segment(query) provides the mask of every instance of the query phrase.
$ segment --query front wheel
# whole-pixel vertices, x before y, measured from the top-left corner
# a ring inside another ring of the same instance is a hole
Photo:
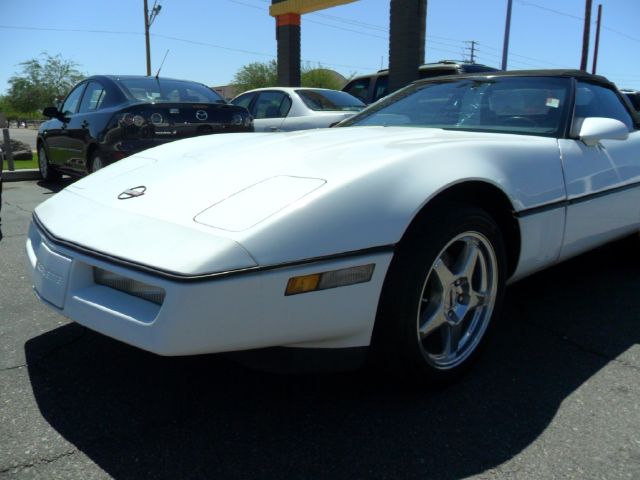
[[[88,166],[88,173],[93,173],[105,167],[104,161],[100,152],[96,150],[91,155]]]
[[[47,154],[44,144],[40,144],[38,151],[38,164],[41,177],[44,181],[52,181],[60,179],[61,175],[55,168],[50,165]]]
[[[411,377],[418,376],[433,383],[446,383],[456,378],[470,366],[486,342],[495,325],[503,294],[506,271],[505,250],[501,233],[493,218],[483,210],[473,207],[458,205],[450,205],[426,217],[403,240],[387,274],[379,307],[373,342],[374,350],[386,357],[384,364],[398,367]]]

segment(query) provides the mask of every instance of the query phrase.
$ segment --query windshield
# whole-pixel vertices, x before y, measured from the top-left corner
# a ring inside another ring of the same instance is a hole
[[[358,111],[364,108],[365,104],[361,101],[348,93],[340,91],[328,90],[314,90],[307,89],[303,90],[295,90],[308,108],[317,111]]]
[[[138,100],[146,102],[161,103],[227,103],[221,96],[212,90],[201,84],[193,82],[151,77],[145,78],[120,78],[119,82],[129,95]]]
[[[570,83],[569,78],[545,77],[495,77],[491,78],[470,78],[441,80],[413,85],[383,100],[345,122],[340,126],[407,126],[538,135],[547,136],[561,136],[566,120]]]

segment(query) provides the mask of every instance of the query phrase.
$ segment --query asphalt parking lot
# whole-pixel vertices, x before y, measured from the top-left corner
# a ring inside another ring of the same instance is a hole
[[[32,150],[36,151],[37,135],[38,130],[34,128],[8,128],[9,132],[10,138],[23,142],[29,145]]]
[[[410,390],[360,372],[313,375],[275,375],[250,370],[216,355],[184,358],[160,358],[112,340],[70,322],[37,301],[30,288],[24,265],[24,239],[33,208],[61,187],[29,182],[5,183],[2,214],[4,239],[0,244],[0,478],[233,479],[437,479],[460,478],[497,479],[640,479],[640,239],[624,240],[510,286],[500,334],[474,370],[459,383],[443,391]]]

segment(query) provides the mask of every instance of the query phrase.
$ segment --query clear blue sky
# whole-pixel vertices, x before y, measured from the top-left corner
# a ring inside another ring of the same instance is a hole
[[[9,78],[20,71],[20,63],[46,52],[76,62],[80,71],[87,74],[145,74],[143,0],[0,0],[0,94],[7,92]],[[267,61],[276,57],[275,20],[267,14],[270,0],[158,0],[163,8],[151,28],[152,71],[157,69],[166,51],[170,51],[162,71],[163,76],[195,80],[212,86],[230,83],[238,69],[247,63]],[[359,0],[353,3],[306,15],[302,19],[302,61],[334,69],[346,76],[370,72],[388,66],[389,0]],[[509,69],[538,68],[578,68],[580,61],[585,0],[513,0]],[[507,0],[428,0],[426,61],[468,58],[468,41],[478,41],[477,62],[500,67]],[[597,71],[623,87],[640,89],[640,0],[593,0],[593,22],[589,71],[592,63],[597,5],[603,4],[603,25]]]

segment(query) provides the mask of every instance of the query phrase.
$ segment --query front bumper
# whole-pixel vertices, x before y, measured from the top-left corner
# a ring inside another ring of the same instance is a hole
[[[312,348],[342,348],[367,346],[370,340],[383,281],[392,256],[391,251],[314,262],[306,264],[235,273],[231,272],[215,277],[190,281],[179,281],[103,260],[58,244],[45,236],[32,222],[26,244],[28,266],[35,292],[47,304],[72,320],[96,331],[148,351],[163,355],[184,355],[245,350],[277,346]],[[375,263],[373,276],[370,282],[291,296],[284,295],[288,280],[292,277],[360,265]],[[94,282],[93,267],[100,268],[128,278],[164,289],[166,293],[164,302],[160,305]]]

